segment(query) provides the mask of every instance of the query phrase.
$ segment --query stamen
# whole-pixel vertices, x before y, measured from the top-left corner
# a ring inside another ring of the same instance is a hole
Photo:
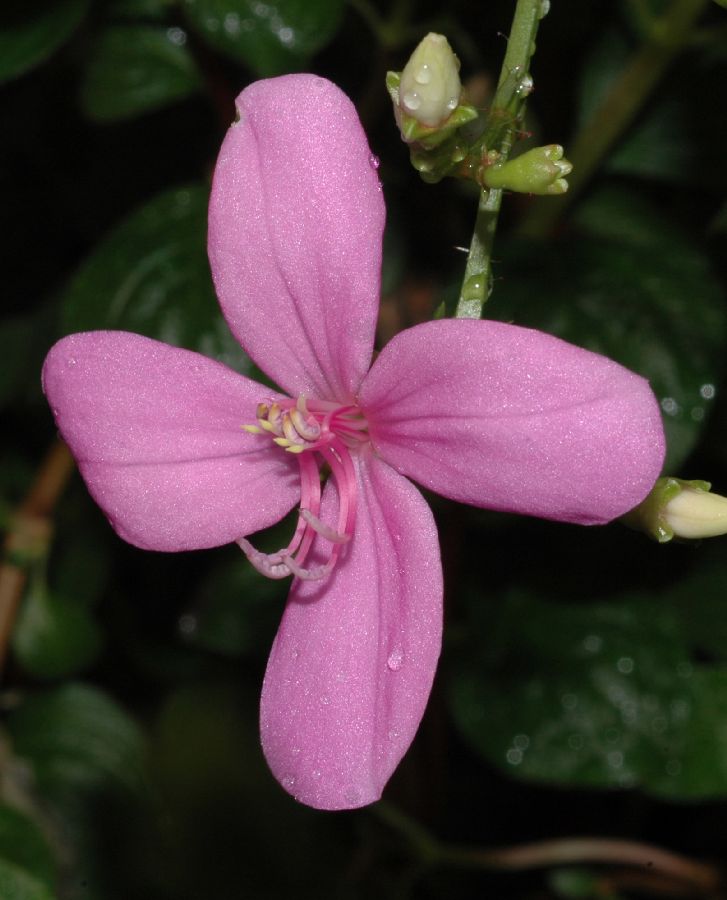
[[[320,535],[331,542],[337,544],[347,543],[350,539],[350,535],[339,532],[327,525],[314,515],[307,509],[300,509],[300,516]]]
[[[353,533],[356,508],[356,474],[350,453],[367,440],[367,422],[356,405],[343,406],[331,401],[308,400],[301,394],[294,403],[287,399],[257,405],[258,424],[242,426],[251,434],[269,433],[276,445],[298,457],[301,479],[300,507],[295,531],[287,548],[268,555],[258,550],[243,536],[237,542],[256,570],[269,577],[279,579],[291,575],[306,581],[323,579],[330,574]],[[338,516],[336,526],[326,523],[320,518],[321,496],[320,464],[326,463],[335,482],[338,496]],[[330,543],[330,551],[325,562],[306,567],[305,562],[317,536]]]

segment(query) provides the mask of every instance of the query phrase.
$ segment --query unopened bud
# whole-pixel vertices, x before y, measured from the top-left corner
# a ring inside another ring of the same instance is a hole
[[[687,487],[666,504],[663,515],[666,522],[676,537],[695,539],[717,536],[727,533],[727,498],[712,493],[704,489]]]
[[[418,45],[401,74],[399,89],[399,104],[404,113],[426,127],[437,127],[448,119],[460,103],[461,85],[459,74],[459,61],[443,35],[429,33]]]
[[[572,171],[572,164],[563,157],[563,146],[554,144],[535,148],[503,163],[487,160],[481,171],[482,184],[489,188],[510,190],[525,193],[543,195],[555,195],[565,193],[569,187],[565,177]]]
[[[727,534],[727,498],[710,492],[710,483],[703,481],[690,481],[669,477],[659,478],[646,500],[624,517],[626,523],[643,531],[660,542],[667,542],[673,538],[698,539]]]

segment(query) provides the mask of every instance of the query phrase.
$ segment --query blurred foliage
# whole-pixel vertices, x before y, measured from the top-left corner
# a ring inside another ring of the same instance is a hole
[[[446,31],[483,106],[499,67],[513,6],[512,0],[396,3],[332,0],[7,0],[0,11],[2,233],[6,300],[0,320],[1,514],[6,530],[55,432],[37,377],[44,354],[55,338],[77,329],[127,329],[205,353],[260,378],[219,315],[205,254],[207,196],[217,147],[234,114],[234,96],[254,78],[307,68],[337,81],[357,103],[382,175],[389,213],[385,249],[381,336],[427,318],[461,276],[476,200],[462,184],[422,185],[392,120],[383,80],[428,29]],[[274,783],[259,750],[256,701],[287,587],[257,575],[234,548],[178,556],[144,553],[118,541],[76,478],[55,511],[47,558],[30,562],[5,670],[0,739],[0,899],[5,900],[189,900],[302,897],[384,898],[645,896],[627,888],[607,894],[593,867],[525,876],[428,870],[368,811],[327,815],[299,806]],[[583,529],[486,513],[434,500],[442,537],[447,594],[447,636],[434,696],[415,744],[386,795],[451,843],[500,845],[544,837],[604,833],[654,842],[722,863],[727,857],[727,568],[723,543],[658,547],[623,528]],[[487,315],[543,329],[614,357],[650,379],[661,403],[669,441],[668,474],[707,479],[727,494],[726,286],[727,12],[707,2],[693,39],[609,155],[588,189],[547,239],[525,243],[516,233],[533,200],[506,196],[495,252],[495,281]],[[539,32],[529,117],[542,139],[567,144],[609,90],[671,0],[596,1],[554,0]],[[287,522],[260,539],[277,547]]]

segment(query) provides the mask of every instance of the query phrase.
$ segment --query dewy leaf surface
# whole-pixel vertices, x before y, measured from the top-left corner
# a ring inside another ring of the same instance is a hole
[[[86,69],[81,91],[81,103],[86,115],[98,121],[116,121],[152,111],[188,97],[200,87],[201,80],[195,64],[186,47],[187,35],[180,27],[167,28],[145,25],[120,25],[106,28],[97,39]]]
[[[192,184],[166,191],[132,213],[100,242],[69,284],[62,298],[63,333],[101,329],[117,329],[135,332],[169,343],[202,352],[246,373],[251,372],[251,363],[229,332],[220,312],[213,288],[205,249],[208,193],[203,185]]]
[[[342,17],[343,0],[274,0],[268,3],[255,0],[185,0],[184,5],[190,25],[203,36],[212,47],[246,64],[259,76],[269,76],[300,69],[306,60],[328,43],[336,33]]]

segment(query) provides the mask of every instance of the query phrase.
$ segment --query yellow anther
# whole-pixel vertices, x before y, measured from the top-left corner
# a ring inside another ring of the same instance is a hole
[[[254,434],[259,434],[263,433],[263,428],[253,425],[241,425],[242,429],[249,433]]]
[[[273,433],[277,433],[275,428],[268,420],[264,418],[260,418],[259,421],[261,429],[268,432]]]
[[[286,451],[291,453],[298,454],[302,453],[306,448],[306,444],[293,444],[287,448],[286,446]]]
[[[284,436],[288,439],[291,444],[301,444],[302,441],[295,428],[291,420],[289,415],[284,415],[282,422],[282,428]]]
[[[256,410],[256,418],[260,419],[264,419],[268,417],[269,408],[267,404],[263,403],[258,403]]]
[[[279,420],[281,416],[281,409],[278,403],[273,403],[270,407],[267,415],[267,419],[271,422],[275,422]]]
[[[287,439],[283,437],[277,437],[272,440],[277,444],[277,445],[287,449],[290,445],[291,442]]]

